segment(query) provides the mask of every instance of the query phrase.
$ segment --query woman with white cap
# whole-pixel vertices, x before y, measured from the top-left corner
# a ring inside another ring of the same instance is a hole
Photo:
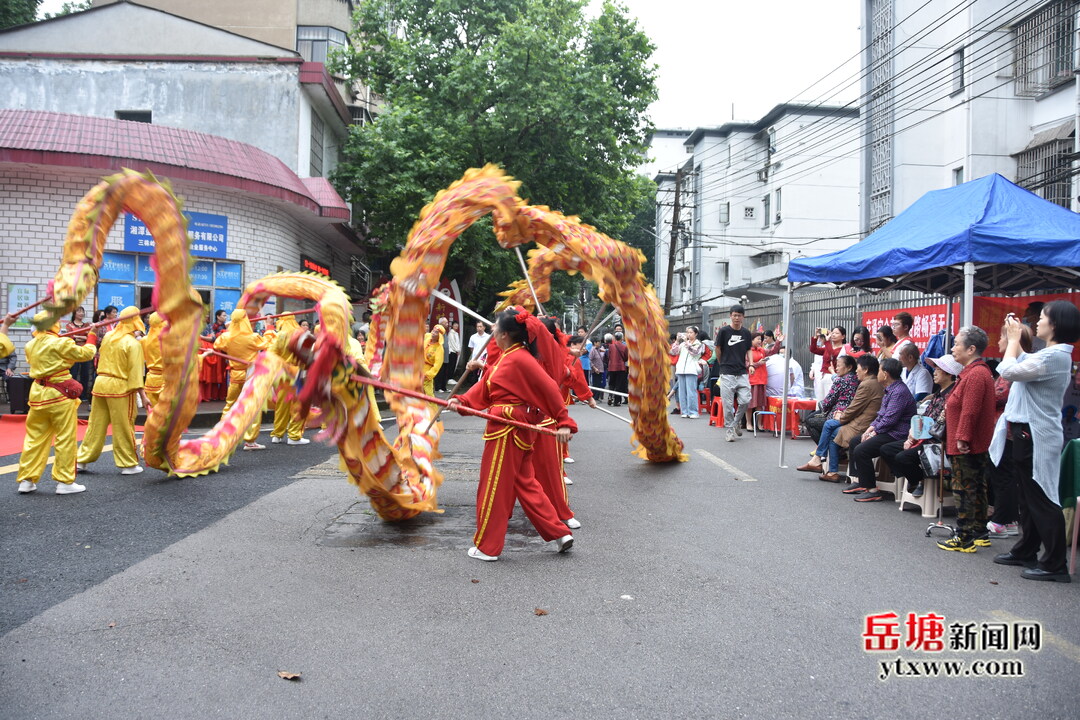
[[[923,482],[925,478],[919,456],[921,446],[932,444],[940,444],[940,440],[915,431],[916,425],[923,426],[943,421],[946,401],[955,384],[956,380],[964,367],[950,355],[928,359],[935,367],[932,379],[939,390],[926,398],[919,405],[920,412],[912,421],[912,429],[905,440],[889,443],[881,448],[881,455],[889,465],[895,477],[904,477],[913,496],[920,497],[923,493]],[[926,419],[916,421],[920,417]]]

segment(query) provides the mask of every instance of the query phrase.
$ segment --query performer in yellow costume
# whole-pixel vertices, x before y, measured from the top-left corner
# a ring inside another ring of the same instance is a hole
[[[281,443],[287,434],[288,445],[307,445],[310,441],[303,437],[304,421],[299,415],[294,391],[290,383],[283,382],[277,389],[273,429],[271,433],[271,443]],[[275,336],[271,344],[271,351],[284,359],[289,359],[291,355],[288,350],[288,344],[292,335],[299,327],[293,315],[280,318],[275,331]],[[291,374],[295,374],[299,368],[286,362]]]
[[[214,345],[215,349],[236,359],[230,361],[230,381],[222,417],[230,410],[240,394],[246,378],[248,365],[254,361],[259,352],[267,349],[268,343],[266,339],[256,334],[253,329],[246,311],[240,307],[231,313],[231,323],[224,333],[215,340]],[[244,435],[244,450],[262,450],[266,447],[255,442],[260,431],[261,421],[260,412]]]
[[[160,335],[165,320],[155,311],[149,316],[148,323],[149,328],[146,335],[140,340],[142,346],[147,372],[144,384],[144,390],[149,405],[148,412],[156,405],[164,383],[163,374],[163,364],[161,352]]]
[[[6,316],[0,325],[0,359],[11,355],[14,351],[14,346],[7,334],[11,325],[16,321],[16,317]]]
[[[347,346],[346,351],[353,361],[357,362],[366,370],[368,369],[364,361],[365,351],[364,345],[355,337],[351,336],[347,336]],[[373,386],[367,385],[365,392],[372,412],[377,422],[381,423],[382,419],[378,407]]]
[[[87,465],[96,461],[102,453],[109,425],[112,429],[114,462],[124,476],[143,472],[136,449],[134,431],[134,422],[137,412],[136,396],[142,393],[144,366],[143,348],[134,333],[146,331],[137,307],[129,306],[118,315],[120,321],[102,340],[87,432],[79,448],[77,470],[84,471]]]
[[[442,344],[442,340],[445,329],[442,325],[437,324],[424,336],[424,380],[423,385],[424,393],[428,395],[434,395],[434,380],[443,365],[444,355]]]
[[[51,446],[55,444],[55,456],[52,477],[58,483],[55,494],[72,494],[84,491],[86,486],[75,483],[77,410],[80,403],[79,397],[69,398],[53,385],[71,379],[70,368],[75,363],[92,359],[96,351],[93,335],[80,347],[70,338],[58,338],[59,323],[47,332],[36,332],[24,349],[34,381],[29,394],[29,410],[17,478],[19,493],[34,492],[47,463]]]

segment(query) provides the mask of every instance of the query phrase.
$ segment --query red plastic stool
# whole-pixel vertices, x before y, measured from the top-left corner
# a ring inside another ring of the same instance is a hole
[[[698,414],[702,415],[710,412],[709,401],[709,392],[706,390],[698,390]]]
[[[714,426],[719,428],[724,427],[724,416],[722,400],[720,397],[714,397],[711,406],[709,413],[710,416],[709,425]]]

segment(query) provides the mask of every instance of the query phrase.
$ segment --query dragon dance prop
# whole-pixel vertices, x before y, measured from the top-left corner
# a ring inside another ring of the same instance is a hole
[[[97,283],[107,234],[123,210],[139,216],[155,239],[153,304],[162,318],[163,389],[146,422],[141,449],[147,465],[181,477],[215,473],[230,457],[277,388],[294,386],[297,368],[307,366],[307,380],[297,396],[302,409],[318,406],[327,425],[322,437],[336,444],[349,479],[362,490],[383,520],[402,520],[424,511],[437,511],[436,492],[443,478],[435,465],[442,425],[436,421],[436,402],[421,393],[423,374],[423,323],[454,239],[481,217],[492,214],[498,243],[508,249],[533,241],[543,247],[530,252],[529,274],[537,295],[533,298],[525,280],[510,291],[508,302],[538,303],[549,298],[551,271],[580,272],[600,286],[601,297],[621,312],[630,349],[630,406],[637,454],[652,461],[686,460],[681,443],[668,424],[665,397],[669,372],[663,314],[641,272],[642,254],[573,219],[523,202],[516,194],[518,184],[493,166],[470,170],[423,209],[400,256],[391,264],[392,279],[372,296],[369,340],[363,352],[350,344],[351,305],[340,285],[310,273],[279,273],[248,284],[238,303],[252,317],[259,317],[260,309],[274,297],[313,301],[318,322],[316,335],[298,329],[289,336],[285,353],[262,351],[251,364],[238,401],[214,427],[198,438],[183,438],[198,407],[199,336],[205,311],[200,297],[190,284],[190,241],[179,199],[151,174],[127,170],[103,180],[81,199],[69,223],[60,266],[34,325],[43,330],[74,310]],[[399,426],[393,443],[381,431],[367,387],[372,376],[380,379]]]

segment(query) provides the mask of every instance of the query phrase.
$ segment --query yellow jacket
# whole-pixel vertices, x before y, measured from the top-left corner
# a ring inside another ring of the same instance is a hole
[[[58,327],[46,332],[36,332],[24,349],[30,369],[30,376],[35,379],[48,378],[54,382],[70,379],[70,368],[74,363],[92,360],[96,351],[96,347],[90,344],[79,346],[70,338],[60,338],[57,333]],[[35,382],[30,390],[29,401],[37,406],[67,399],[58,390]]]
[[[287,360],[292,358],[292,354],[288,351],[288,344],[293,333],[300,328],[293,316],[287,316],[279,319],[273,342],[270,343],[271,351],[280,357]],[[294,372],[298,371],[298,367],[286,361],[286,366]]]
[[[97,375],[92,394],[101,397],[118,397],[126,395],[143,387],[144,361],[143,347],[133,333],[145,329],[137,307],[127,307],[120,314],[121,322],[102,339],[98,364]]]
[[[441,325],[436,325],[431,332],[425,334],[424,360],[425,364],[424,375],[426,379],[434,379],[443,365],[444,355],[442,344],[442,338],[444,331]]]
[[[161,374],[163,370],[163,364],[160,341],[160,334],[163,327],[163,318],[155,312],[149,316],[149,328],[147,334],[139,341],[142,347],[145,362],[148,372],[156,374]]]
[[[244,362],[230,361],[230,382],[236,384],[242,384],[246,381],[247,367],[256,357],[260,351],[267,349],[268,343],[266,339],[256,334],[252,328],[246,310],[239,308],[231,313],[231,322],[227,330],[215,340],[213,348]]]
[[[14,352],[14,345],[5,333],[0,332],[0,359],[1,359],[10,355]]]

